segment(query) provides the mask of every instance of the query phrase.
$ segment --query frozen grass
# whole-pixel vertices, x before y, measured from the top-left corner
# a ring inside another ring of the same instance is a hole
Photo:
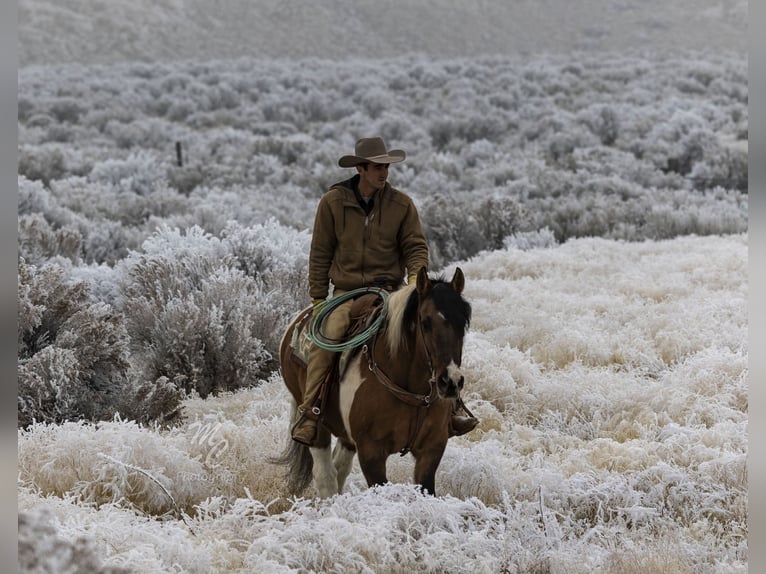
[[[550,248],[488,252],[460,264],[467,276],[466,295],[475,308],[464,356],[467,404],[482,420],[476,431],[450,441],[436,479],[439,498],[421,496],[411,484],[412,458],[390,457],[388,486],[368,490],[356,462],[345,493],[325,502],[287,498],[281,470],[266,462],[287,440],[288,396],[276,374],[258,388],[184,403],[185,425],[165,432],[124,421],[90,424],[38,425],[19,433],[19,508],[28,522],[45,521],[62,541],[84,543],[107,567],[125,567],[137,572],[479,572],[744,573],[747,569],[747,236],[739,235],[634,243],[584,238]]]

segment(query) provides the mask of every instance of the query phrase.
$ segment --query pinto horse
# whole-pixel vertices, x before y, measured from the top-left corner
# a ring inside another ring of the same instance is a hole
[[[424,268],[418,273],[416,284],[406,286],[388,296],[384,304],[384,318],[379,331],[368,340],[350,361],[338,384],[331,385],[320,421],[315,446],[310,448],[291,440],[283,455],[273,461],[288,465],[288,487],[293,494],[300,494],[310,483],[313,475],[319,496],[325,498],[341,492],[356,453],[368,486],[386,483],[386,461],[390,454],[411,452],[415,459],[414,480],[425,492],[435,493],[435,476],[449,437],[449,420],[464,383],[460,370],[464,335],[470,322],[471,306],[461,295],[464,287],[464,273],[458,268],[449,282],[442,277],[431,280]],[[280,357],[283,379],[293,398],[291,424],[295,421],[305,385],[306,368],[291,358],[290,341],[301,314],[287,328],[280,345]],[[331,435],[338,437],[335,447],[331,453]]]

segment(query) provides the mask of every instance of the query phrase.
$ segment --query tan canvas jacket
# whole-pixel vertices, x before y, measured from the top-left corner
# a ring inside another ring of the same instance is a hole
[[[351,179],[334,185],[320,200],[315,217],[309,263],[309,293],[312,299],[322,299],[328,296],[330,279],[337,289],[346,291],[374,285],[396,288],[402,284],[405,274],[416,274],[420,268],[428,266],[428,249],[417,211],[410,197],[387,184],[374,195],[374,207],[368,216],[354,195],[353,186],[360,176],[356,175]]]

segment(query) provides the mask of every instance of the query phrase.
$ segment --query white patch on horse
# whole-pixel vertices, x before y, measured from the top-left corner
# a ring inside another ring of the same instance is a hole
[[[339,390],[339,399],[341,416],[348,435],[351,441],[355,443],[354,437],[352,436],[350,426],[350,412],[356,393],[362,382],[360,371],[361,367],[361,352],[352,361],[350,365],[347,367],[345,375],[340,383]]]
[[[338,441],[333,451],[332,461],[337,473],[337,477],[338,493],[342,493],[346,480],[351,470],[354,457],[356,453],[352,450],[345,448],[342,443]]]
[[[323,448],[310,448],[311,455],[313,459],[313,476],[318,493],[321,498],[327,498],[338,493],[338,483],[337,472],[333,463],[330,446]]]

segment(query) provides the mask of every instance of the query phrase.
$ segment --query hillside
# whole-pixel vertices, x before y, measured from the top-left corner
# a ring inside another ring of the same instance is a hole
[[[119,61],[163,61],[183,59],[207,60],[246,57],[271,58],[298,58],[310,56],[330,59],[390,57],[418,52],[436,57],[476,56],[481,54],[568,53],[574,51],[612,52],[701,50],[747,52],[747,0],[592,0],[573,2],[554,0],[479,1],[427,0],[415,3],[402,0],[329,0],[317,3],[304,0],[46,0],[20,0],[18,6],[18,65],[70,63],[113,63]]]

